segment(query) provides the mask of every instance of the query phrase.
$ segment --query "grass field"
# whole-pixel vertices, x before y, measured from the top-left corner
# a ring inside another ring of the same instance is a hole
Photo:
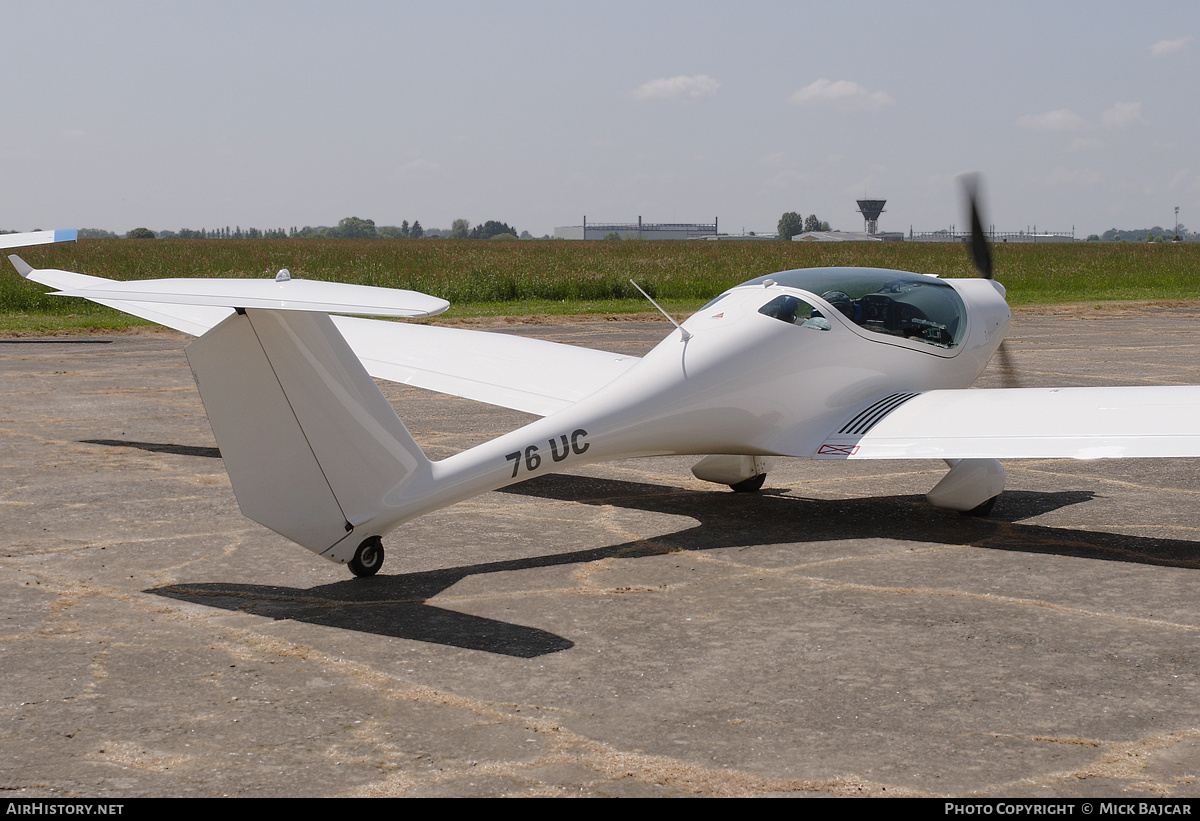
[[[17,250],[34,268],[56,268],[124,280],[167,277],[272,277],[279,268],[289,268],[294,276],[418,290],[450,300],[452,316],[552,313],[625,313],[646,311],[649,307],[628,282],[634,279],[669,310],[687,313],[728,287],[751,278],[791,268],[826,266],[886,267],[953,277],[974,276],[965,248],[953,243],[841,243],[624,241],[282,240],[89,240]],[[993,250],[996,271],[1013,305],[1120,300],[1200,299],[1200,244],[1050,243],[995,245]],[[86,301],[49,296],[45,287],[22,280],[11,270],[0,273],[0,330],[35,332],[148,324]]]

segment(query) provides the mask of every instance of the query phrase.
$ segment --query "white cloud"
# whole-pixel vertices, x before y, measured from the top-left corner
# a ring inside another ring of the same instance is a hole
[[[1118,102],[1102,114],[1102,122],[1106,127],[1115,128],[1131,125],[1141,120],[1141,102]]]
[[[795,92],[789,99],[789,103],[797,106],[834,103],[842,107],[859,108],[875,108],[890,105],[895,101],[883,91],[870,92],[863,86],[856,82],[844,80],[834,81],[822,78]]]
[[[1176,172],[1167,186],[1169,190],[1173,191],[1184,186],[1192,175],[1192,169],[1188,168],[1183,168]],[[1190,188],[1195,188],[1195,181]]]
[[[1028,130],[1041,131],[1070,131],[1079,130],[1087,126],[1087,122],[1069,109],[1060,109],[1038,115],[1024,115],[1018,118],[1017,125]]]
[[[785,152],[776,152],[762,157],[758,161],[759,165],[764,166],[771,169],[770,176],[763,181],[762,188],[766,191],[793,190],[810,179],[810,175],[800,167],[793,153]]]
[[[720,85],[715,79],[706,75],[682,75],[671,78],[661,78],[646,82],[633,91],[634,98],[638,100],[677,99],[698,99],[714,95]]]
[[[440,165],[435,162],[418,157],[400,165],[393,170],[392,177],[400,179],[407,179],[427,177],[437,173],[440,169]]]
[[[1194,38],[1190,35],[1186,35],[1181,37],[1169,40],[1162,40],[1157,42],[1150,46],[1150,52],[1153,57],[1163,57],[1179,51],[1188,45]]]
[[[1048,184],[1053,185],[1089,186],[1097,184],[1101,179],[1100,173],[1090,169],[1071,169],[1059,166],[1053,169],[1044,179]]]

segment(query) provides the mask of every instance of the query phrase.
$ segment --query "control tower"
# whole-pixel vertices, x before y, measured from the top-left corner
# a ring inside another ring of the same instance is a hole
[[[884,206],[887,200],[856,200],[859,207],[859,212],[864,216],[866,233],[873,235],[878,233],[877,226],[879,215],[884,212]]]

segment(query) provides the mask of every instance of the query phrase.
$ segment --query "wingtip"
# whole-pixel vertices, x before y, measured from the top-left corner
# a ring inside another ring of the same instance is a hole
[[[16,254],[11,254],[8,258],[22,278],[28,278],[28,276],[34,269],[26,262]]]

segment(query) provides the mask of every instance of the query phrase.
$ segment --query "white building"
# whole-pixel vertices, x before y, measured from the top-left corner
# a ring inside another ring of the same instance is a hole
[[[605,239],[615,233],[623,239],[676,240],[692,239],[717,235],[717,218],[710,224],[664,223],[645,223],[639,215],[637,223],[588,223],[585,215],[583,225],[555,227],[554,237],[564,239]]]

